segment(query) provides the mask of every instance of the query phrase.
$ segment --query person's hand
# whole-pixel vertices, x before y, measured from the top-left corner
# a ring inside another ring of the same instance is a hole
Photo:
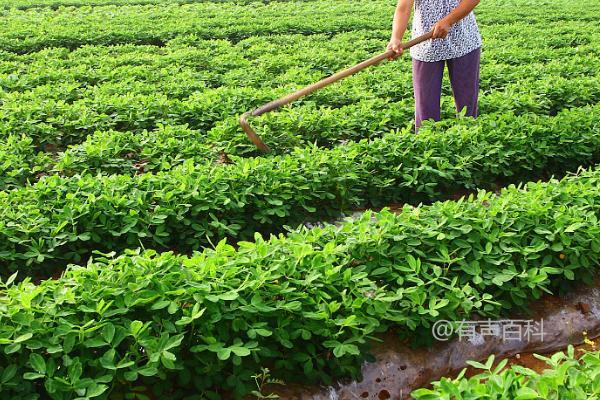
[[[446,38],[451,28],[451,24],[442,19],[443,20],[441,20],[435,24],[432,30],[433,34],[432,38],[435,39],[439,38],[443,39]]]
[[[391,39],[388,45],[387,46],[387,51],[391,50],[395,52],[395,53],[396,54],[391,57],[389,57],[389,60],[393,60],[399,57],[403,54],[404,50],[402,47],[402,43],[401,40],[397,39]]]

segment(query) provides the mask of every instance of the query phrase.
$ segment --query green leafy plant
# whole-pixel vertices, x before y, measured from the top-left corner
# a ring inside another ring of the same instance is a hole
[[[418,389],[411,394],[414,399],[430,400],[451,398],[464,399],[484,398],[489,399],[512,399],[519,400],[534,399],[555,400],[570,399],[591,399],[600,396],[600,352],[587,352],[580,359],[576,358],[574,348],[570,345],[566,353],[560,352],[550,357],[535,356],[541,360],[545,361],[548,367],[541,374],[516,364],[507,369],[507,360],[503,360],[494,367],[494,355],[490,356],[486,363],[470,362],[471,366],[484,371],[470,378],[464,378],[465,371],[461,372],[456,379],[445,379],[433,383],[433,389]]]
[[[255,377],[261,375],[261,368],[269,368],[274,378],[295,381],[329,383],[343,376],[357,376],[372,335],[394,328],[403,337],[431,338],[430,326],[439,319],[460,320],[474,313],[492,317],[516,307],[525,307],[528,302],[573,280],[591,282],[600,260],[600,169],[562,180],[505,189],[499,196],[484,192],[470,198],[419,207],[407,206],[397,215],[387,211],[371,213],[338,226],[304,229],[266,240],[257,234],[252,242],[239,242],[237,249],[221,240],[216,247],[186,257],[171,253],[131,252],[116,258],[113,254],[99,255],[85,267],[71,266],[61,277],[34,284],[28,278],[16,284],[14,275],[2,284],[0,303],[0,365],[7,369],[0,394],[16,399],[29,398],[38,392],[60,400],[80,396],[104,398],[143,392],[135,388],[146,387],[160,397],[182,398],[191,394],[218,397],[226,391],[238,397],[256,390]]]
[[[0,194],[0,265],[4,266],[0,273],[6,276],[19,268],[24,276],[35,269],[45,275],[53,272],[51,265],[62,265],[66,262],[79,262],[89,256],[93,250],[108,251],[143,246],[147,248],[189,250],[230,237],[240,240],[252,239],[254,231],[281,232],[284,225],[296,226],[309,218],[323,218],[369,202],[376,205],[397,202],[416,204],[422,201],[430,202],[461,189],[487,188],[498,189],[490,183],[499,180],[518,182],[541,176],[539,170],[549,174],[574,170],[583,163],[596,163],[599,156],[597,106],[564,112],[555,117],[496,115],[478,120],[466,119],[456,125],[447,122],[424,127],[418,135],[391,132],[380,139],[349,144],[331,149],[311,148],[297,149],[288,155],[265,158],[238,158],[234,165],[195,165],[190,162],[163,173],[133,176],[75,176],[68,179],[50,175],[33,185]]]

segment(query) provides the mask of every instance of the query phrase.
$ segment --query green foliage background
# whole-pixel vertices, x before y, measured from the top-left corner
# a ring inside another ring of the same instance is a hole
[[[567,290],[572,284],[592,281],[600,256],[598,161],[600,156],[599,3],[586,1],[486,0],[476,10],[484,41],[479,119],[456,117],[449,86],[444,83],[443,122],[426,124],[417,136],[412,133],[412,86],[409,57],[373,68],[252,122],[275,152],[263,156],[254,149],[236,123],[239,114],[384,50],[395,2],[387,0],[358,1],[0,0],[0,379],[1,399],[145,399],[149,394],[174,399],[241,397],[255,389],[254,375],[269,367],[276,379],[327,384],[341,377],[357,376],[373,336],[390,328],[428,343],[430,325],[439,318],[460,319],[472,313],[494,316],[524,305],[548,291]],[[576,396],[597,392],[597,386],[584,382],[597,374],[597,356],[591,353],[580,365],[570,357],[555,368],[563,378],[534,376],[525,371],[495,372],[470,380],[444,381],[414,396],[445,398],[451,394],[544,398],[577,390]],[[337,217],[358,207],[378,207],[392,202],[406,205],[398,215],[385,211],[324,228],[296,229],[301,223]],[[488,190],[457,201],[436,202],[478,189]],[[576,173],[580,175],[523,186],[524,182]],[[500,382],[493,390],[480,381]]]

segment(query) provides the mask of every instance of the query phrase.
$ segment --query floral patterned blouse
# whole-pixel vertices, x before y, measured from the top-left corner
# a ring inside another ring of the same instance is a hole
[[[434,62],[461,57],[482,46],[482,40],[477,25],[474,13],[470,12],[465,18],[453,25],[448,35],[445,39],[436,39],[427,41],[411,48],[410,52],[412,57],[417,60],[427,62]],[[412,29],[412,37],[414,38],[430,31],[436,23],[447,15],[460,4],[460,0],[415,0],[414,5],[414,13]]]

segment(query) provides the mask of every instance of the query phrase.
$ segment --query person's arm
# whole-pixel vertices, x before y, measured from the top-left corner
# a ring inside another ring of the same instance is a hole
[[[458,6],[453,10],[449,14],[434,25],[433,30],[433,38],[446,38],[452,26],[453,25],[461,20],[469,14],[479,4],[480,0],[461,0]]]
[[[386,50],[392,50],[396,53],[396,57],[400,56],[403,52],[401,45],[403,37],[406,31],[412,11],[414,0],[398,0],[394,16],[391,38]]]

